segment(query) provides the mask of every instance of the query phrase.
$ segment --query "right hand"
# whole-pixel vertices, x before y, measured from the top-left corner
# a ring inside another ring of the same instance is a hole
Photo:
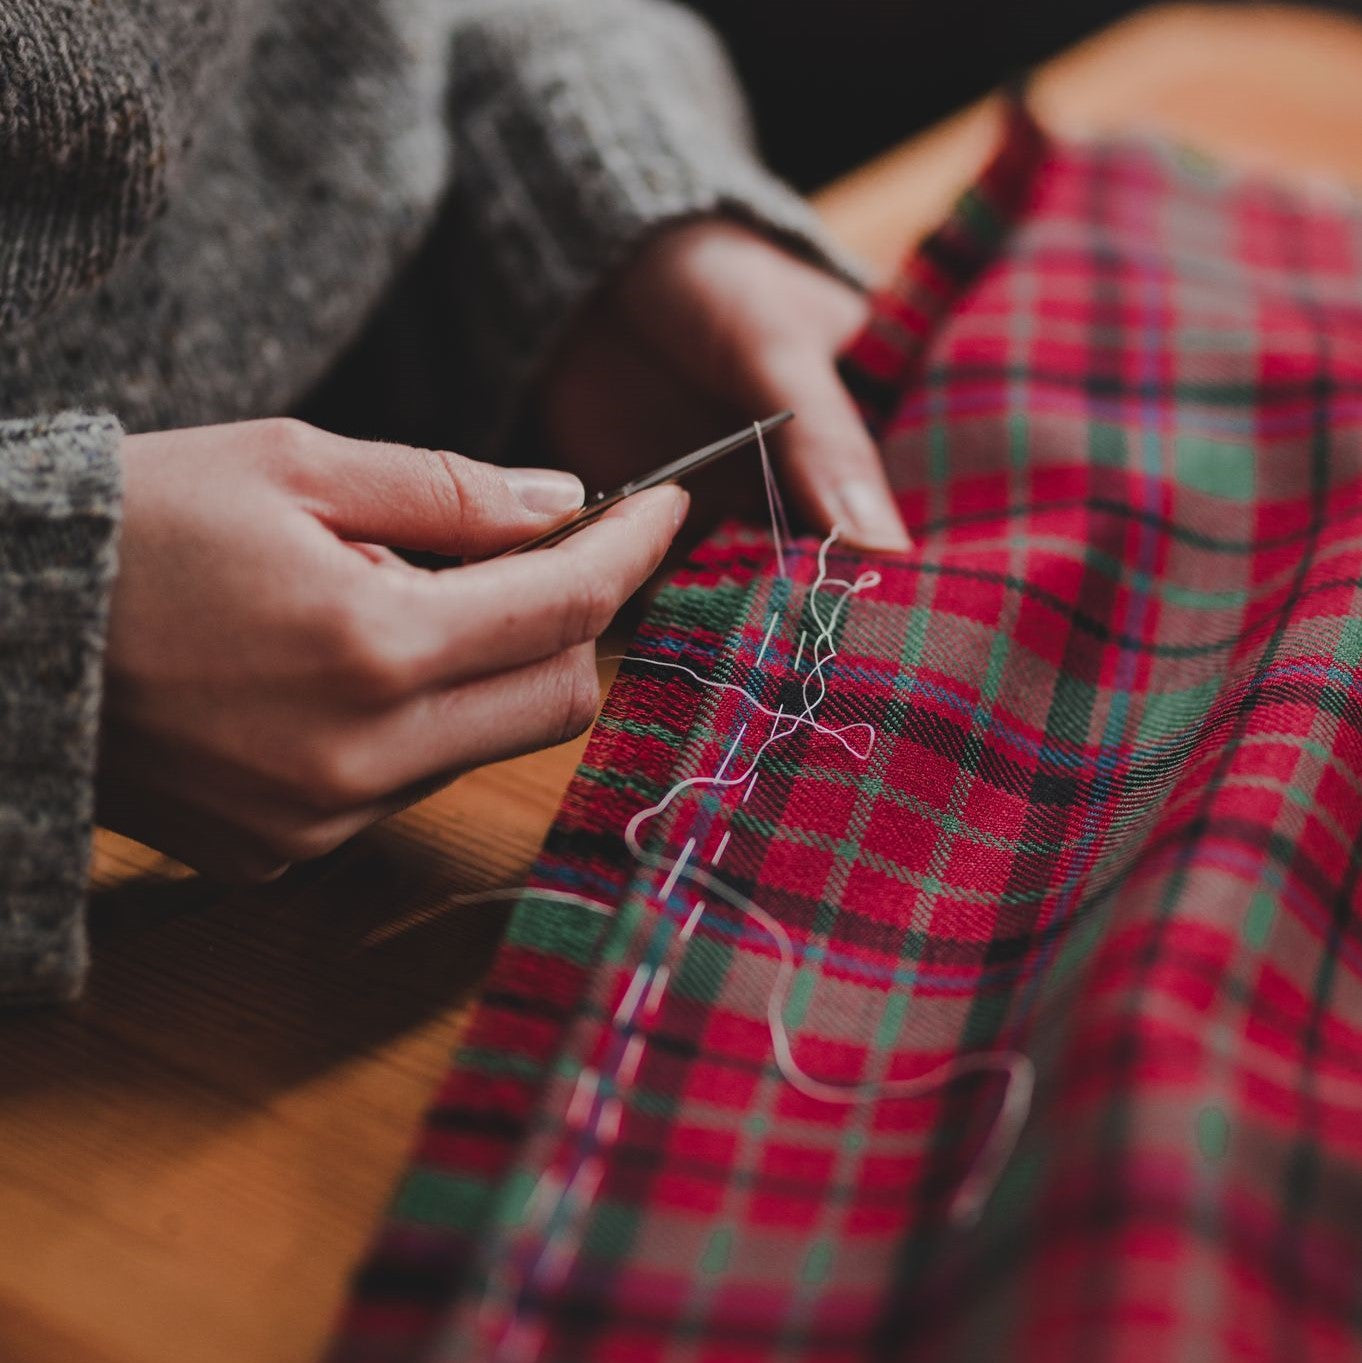
[[[565,740],[590,724],[599,699],[592,642],[657,565],[686,512],[686,495],[674,487],[635,497],[555,548],[433,572],[411,566],[381,545],[483,559],[545,530],[581,504],[582,485],[572,476],[545,470],[502,470],[451,454],[351,441],[286,419],[128,437],[124,444],[124,524],[109,629],[98,800],[100,821],[215,876],[239,880],[268,880],[295,861],[316,857],[468,768]]]

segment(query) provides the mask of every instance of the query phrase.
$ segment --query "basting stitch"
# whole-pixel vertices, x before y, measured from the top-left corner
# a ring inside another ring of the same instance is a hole
[[[843,1105],[922,1096],[967,1073],[994,1072],[1006,1079],[1003,1100],[984,1143],[950,1203],[950,1219],[959,1226],[976,1221],[1012,1153],[1029,1114],[1036,1076],[1031,1060],[1016,1050],[957,1056],[913,1079],[832,1083],[808,1074],[798,1063],[784,1017],[797,967],[792,940],[779,920],[702,867],[689,864],[698,840],[692,836],[670,866],[659,897],[666,902],[682,879],[704,887],[730,907],[750,918],[774,943],[779,961],[766,1016],[777,1070],[792,1087],[814,1101]],[[649,1020],[660,1006],[671,977],[670,965],[640,962],[611,1021],[614,1028],[630,1031],[611,1075],[609,1097],[601,1098],[602,1073],[590,1066],[581,1071],[564,1119],[567,1130],[589,1137],[594,1148],[566,1183],[550,1169],[545,1169],[530,1200],[528,1228],[546,1239],[538,1255],[509,1291],[515,1301],[494,1355],[497,1360],[529,1363],[543,1346],[546,1325],[529,1326],[523,1317],[524,1293],[546,1273],[560,1283],[574,1262],[584,1228],[582,1219],[605,1175],[600,1151],[617,1140],[623,1117],[623,1097],[636,1081],[649,1037],[633,1029],[640,1015]],[[645,851],[637,834],[644,823],[664,812],[685,789],[746,786],[743,803],[751,797],[766,750],[806,726],[839,742],[849,754],[863,761],[870,757],[878,733],[868,722],[832,728],[814,719],[814,711],[827,696],[826,666],[837,655],[831,639],[850,598],[879,584],[880,574],[870,571],[851,581],[828,577],[827,553],[839,534],[835,528],[818,548],[818,575],[807,602],[818,631],[813,641],[812,665],[802,682],[803,713],[770,710],[741,686],[713,681],[680,664],[629,658],[686,672],[702,685],[737,692],[774,722],[743,773],[725,776],[749,726],[744,722],[715,774],[678,780],[659,802],[635,813],[625,828],[625,843],[638,862],[660,870],[660,861]],[[563,891],[529,890],[553,902],[574,902],[596,912],[615,913],[614,907]],[[678,949],[687,945],[707,908],[703,899],[694,905],[675,941]],[[830,587],[842,593],[826,620],[820,608],[819,593]],[[731,829],[726,829],[709,865],[716,868],[730,842]],[[774,613],[756,663],[763,660],[781,613]],[[857,728],[870,732],[863,752],[845,736]],[[554,1240],[551,1223],[569,1218],[566,1236]],[[792,670],[799,668],[808,633],[802,631]],[[464,902],[496,896],[459,896]],[[480,1318],[492,1307],[487,1295]]]

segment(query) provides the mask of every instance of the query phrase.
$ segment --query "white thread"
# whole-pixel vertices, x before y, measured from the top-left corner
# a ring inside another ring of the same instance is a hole
[[[982,1147],[950,1201],[949,1216],[957,1224],[970,1224],[980,1215],[1018,1141],[1029,1114],[1035,1079],[1034,1065],[1026,1055],[1014,1050],[957,1055],[923,1074],[903,1080],[832,1082],[812,1076],[799,1065],[784,1017],[797,968],[793,941],[779,920],[703,868],[688,865],[698,840],[692,836],[671,866],[660,896],[667,901],[681,877],[700,885],[755,922],[775,944],[779,962],[767,1005],[767,1021],[777,1070],[785,1081],[812,1101],[841,1105],[922,1097],[964,1074],[998,1072],[1006,1081],[1002,1102]],[[881,575],[867,571],[852,581],[828,578],[827,553],[839,534],[835,527],[818,549],[818,574],[807,599],[818,632],[813,641],[813,665],[802,682],[803,714],[787,716],[783,705],[773,712],[739,686],[711,681],[681,664],[637,659],[688,673],[703,685],[738,692],[774,721],[744,773],[730,778],[725,775],[748,729],[744,723],[714,776],[685,778],[675,783],[658,803],[636,813],[625,826],[625,843],[638,861],[657,870],[664,862],[644,851],[637,834],[644,822],[663,813],[684,790],[701,786],[746,787],[743,804],[752,796],[761,759],[770,747],[806,726],[838,740],[851,755],[866,761],[879,734],[870,723],[831,729],[814,719],[814,711],[827,696],[826,666],[837,654],[831,640],[850,597],[879,584]],[[659,1007],[671,973],[665,964],[655,972],[640,963],[614,1016],[614,1025],[632,1026],[646,987],[645,1018]],[[537,1209],[552,1178],[561,1188],[559,1207],[572,1195],[580,1178],[590,1189],[577,1202],[588,1207],[605,1174],[599,1154],[587,1159],[565,1186],[545,1169],[532,1200]],[[561,1242],[544,1244],[520,1284],[536,1280],[546,1263],[555,1282],[563,1280],[578,1247]],[[544,1325],[528,1331],[516,1305],[495,1356],[503,1359],[508,1344],[519,1358],[531,1343],[537,1354],[545,1337]],[[636,1077],[647,1042],[646,1033],[635,1033],[628,1039],[614,1078],[617,1092],[628,1089]],[[594,1129],[599,1147],[617,1139],[623,1113],[622,1099],[614,1094],[601,1106]],[[585,1094],[588,1111],[599,1087],[600,1075],[583,1069],[569,1104],[568,1119],[584,1120],[578,1097]],[[530,889],[527,893],[613,915],[616,908],[571,893]],[[785,576],[783,547],[776,521],[776,496],[763,441],[762,448],[780,575]],[[698,901],[677,937],[682,946],[688,943],[706,909],[705,901]],[[519,897],[522,891],[494,891],[484,895],[459,896],[451,902],[486,902]],[[844,589],[827,620],[823,617],[818,594],[829,587]],[[871,737],[863,754],[844,736],[854,728],[867,728]],[[774,613],[756,663],[764,658],[778,616]],[[731,831],[726,829],[712,862],[716,867],[729,843]],[[801,633],[793,671],[803,658],[807,633]],[[819,694],[809,695],[815,678]]]
[[[836,655],[836,650],[831,648],[831,641],[842,611],[853,596],[880,584],[882,577],[877,572],[869,571],[860,575],[855,582],[846,582],[840,579],[828,580],[827,553],[839,535],[839,527],[834,526],[830,533],[821,544],[818,553],[818,573],[808,598],[809,610],[819,628],[813,644],[814,665],[804,679],[802,691],[805,702],[805,716],[811,716],[813,711],[827,696],[827,684],[822,670]],[[845,591],[838,601],[830,618],[824,622],[819,607],[819,594],[826,586],[843,586]],[[809,701],[809,685],[816,676],[820,689],[817,700]],[[826,643],[830,651],[824,655],[820,651]]]
[[[526,1209],[526,1219],[532,1221],[550,1212],[555,1201],[560,1200],[566,1191],[566,1185],[555,1172],[546,1170],[545,1174],[536,1186]]]
[[[773,612],[763,641],[754,663],[754,667],[759,667],[763,661],[780,615],[779,611]]]
[[[585,1160],[563,1189],[559,1201],[560,1206],[577,1192],[579,1204],[584,1207],[590,1205],[604,1178],[605,1170],[604,1162],[599,1154],[593,1154]],[[575,1253],[575,1245],[571,1252],[560,1242],[547,1241],[541,1249],[527,1276],[530,1280],[536,1275],[544,1258],[550,1258],[550,1268],[567,1268],[571,1261],[571,1253]],[[584,1190],[578,1193],[578,1182],[584,1183]]]
[[[696,845],[696,837],[691,837],[686,844],[681,854],[676,860],[668,877],[660,893],[660,898],[664,903],[668,900]]]
[[[756,922],[774,940],[780,960],[776,981],[769,996],[767,1020],[778,1069],[784,1079],[806,1097],[828,1104],[852,1105],[884,1099],[909,1099],[922,1097],[965,1073],[994,1071],[1008,1080],[1003,1102],[986,1141],[952,1200],[949,1216],[958,1224],[970,1224],[977,1218],[1016,1145],[1029,1112],[1035,1077],[1034,1065],[1026,1055],[1014,1050],[975,1053],[957,1056],[912,1079],[833,1083],[811,1076],[796,1061],[784,1016],[796,970],[794,947],[785,927],[763,908],[699,867],[689,870],[689,878]]]
[[[637,967],[628,987],[612,1019],[615,1026],[632,1021],[652,970],[647,965],[641,963]]]
[[[741,804],[746,805],[754,793],[759,775],[756,760],[752,765],[752,776],[742,797]],[[782,704],[776,716],[776,723],[773,727],[773,731],[777,729],[784,712]],[[788,734],[781,734],[780,737],[784,737]]]
[[[814,642],[814,665],[803,681],[804,713],[794,717],[796,727],[807,725],[816,732],[838,739],[852,756],[864,761],[870,756],[877,734],[873,725],[861,722],[833,729],[813,719],[813,712],[827,696],[827,683],[822,671],[835,655],[835,648],[822,655],[821,650],[825,644],[830,645],[842,612],[852,596],[879,585],[882,576],[873,570],[863,573],[853,582],[828,578],[827,553],[841,532],[835,526],[821,544],[818,553],[818,574],[809,592],[809,609],[819,630]],[[739,685],[708,679],[686,665],[658,659],[632,659],[625,655],[607,655],[602,661],[633,661],[684,672],[701,684],[711,688],[737,692],[761,712],[778,719],[783,712],[772,711]],[[688,778],[677,786],[660,806],[644,813],[647,818],[663,812],[672,798],[683,789],[698,785],[742,785],[745,777],[731,781],[713,777]],[[819,604],[819,593],[829,585],[846,588],[827,620],[823,618]],[[868,730],[870,741],[864,752],[858,751],[844,736],[855,729]],[[772,741],[789,735],[773,732],[754,758],[750,772]],[[809,690],[815,678],[820,689],[816,699],[810,699]],[[635,822],[644,821],[635,815]]]
[[[712,689],[734,692],[742,696],[760,712],[770,717],[776,717],[779,712],[766,706],[744,688],[733,683],[719,682],[705,676],[686,665],[665,660],[633,657],[626,655],[604,655],[599,661],[622,661],[683,672],[700,684]],[[871,746],[862,751],[853,746],[844,736],[855,730],[864,730],[869,733],[872,745],[877,732],[870,723],[860,722],[834,728],[801,716],[796,718],[796,727],[807,725],[815,732],[838,740],[848,752],[861,761],[869,757]],[[743,724],[735,748],[747,726]],[[727,761],[719,770],[726,770]],[[708,782],[717,778],[702,778]]]
[[[704,901],[698,901],[692,910],[681,931],[679,939],[683,944],[689,941],[706,907]]]
[[[734,740],[717,771],[716,776],[722,777],[739,748],[749,725],[745,721],[740,727]]]
[[[1007,1080],[1003,1100],[983,1146],[951,1201],[950,1216],[959,1225],[977,1219],[1015,1146],[1030,1110],[1035,1068],[1028,1057],[1014,1050],[959,1055],[914,1079],[843,1083],[823,1081],[803,1071],[795,1057],[784,1014],[796,969],[793,941],[777,919],[700,867],[687,866],[684,878],[703,886],[754,921],[774,940],[781,963],[768,1002],[768,1024],[777,1068],[787,1083],[810,1099],[831,1104],[854,1104],[886,1098],[908,1099],[925,1096],[961,1074],[997,1072]],[[644,822],[662,813],[683,790],[702,785],[748,786],[742,802],[751,796],[765,750],[806,724],[839,739],[849,752],[865,761],[877,736],[871,725],[872,743],[862,755],[838,732],[817,724],[812,715],[828,694],[824,669],[837,653],[831,641],[850,597],[878,585],[882,577],[871,570],[850,581],[828,578],[827,555],[838,534],[836,527],[818,548],[818,574],[809,594],[809,610],[818,629],[813,646],[813,665],[803,682],[804,711],[783,730],[784,706],[773,713],[749,695],[752,703],[774,717],[772,728],[744,773],[735,778],[686,778],[676,783],[657,804],[634,814],[625,829],[625,842],[636,859],[650,866],[660,864],[641,845],[637,833]],[[818,594],[830,586],[844,591],[825,619]],[[686,926],[691,932],[699,916],[694,913]],[[675,877],[669,877],[667,896],[675,886]],[[810,696],[815,677],[819,694]],[[687,843],[686,858],[695,843]]]
[[[664,964],[657,972],[643,1005],[643,1015],[644,1019],[651,1018],[656,1012],[667,987],[671,975],[670,967]],[[703,900],[697,907],[703,913],[704,905]],[[695,914],[697,921],[699,915]]]
[[[732,836],[731,830],[725,830],[716,851],[711,859],[711,864],[717,867],[721,861],[726,851]]]
[[[569,1103],[564,1124],[574,1128],[581,1127],[589,1114],[599,1086],[600,1078],[599,1072],[593,1067],[585,1067],[580,1072]]]
[[[641,1032],[635,1032],[628,1041],[618,1070],[617,1084],[620,1089],[631,1087],[636,1076],[646,1044],[646,1035]],[[644,1015],[648,1016],[652,1010],[645,1002]],[[649,990],[649,1002],[653,1000],[654,990]]]
[[[873,571],[862,574],[852,583],[837,582],[846,588],[828,619],[824,620],[819,607],[819,593],[828,584],[827,553],[840,534],[835,526],[822,543],[818,553],[818,574],[808,596],[809,608],[820,631],[814,643],[815,665],[803,681],[804,713],[793,717],[792,728],[782,732],[778,724],[785,710],[771,711],[743,689],[732,684],[712,682],[682,664],[666,663],[660,664],[690,673],[702,684],[737,691],[764,712],[775,717],[776,723],[754,756],[746,772],[735,778],[696,776],[677,782],[657,804],[635,814],[624,830],[626,843],[637,859],[643,859],[636,832],[644,822],[664,812],[675,798],[685,790],[698,787],[741,786],[753,777],[767,748],[805,724],[840,741],[853,756],[866,761],[872,750],[877,735],[872,724],[848,725],[842,730],[831,730],[814,720],[813,711],[826,698],[827,686],[822,670],[836,653],[830,646],[827,654],[819,654],[824,643],[830,645],[842,612],[851,597],[878,584],[881,576]],[[857,751],[843,735],[853,728],[866,728],[872,737],[864,753]],[[810,699],[810,685],[816,677],[820,690],[816,699]]]
[[[625,826],[625,843],[637,859],[646,861],[636,833],[644,822],[664,812],[677,797],[687,789],[703,787],[741,787],[752,781],[763,753],[775,742],[790,735],[794,728],[782,732],[774,725],[771,733],[759,747],[748,768],[736,776],[727,778],[708,776],[690,777],[676,783],[659,802],[636,813]]]
[[[997,1072],[1008,1081],[1003,1102],[984,1146],[951,1202],[952,1220],[969,1221],[979,1213],[1015,1145],[1028,1114],[1034,1083],[1034,1068],[1029,1058],[1017,1051],[987,1052],[955,1057],[925,1074],[908,1080],[832,1083],[810,1075],[798,1064],[783,1016],[797,966],[792,941],[780,921],[702,868],[688,865],[697,840],[692,837],[671,867],[661,896],[668,899],[681,877],[701,885],[758,924],[775,943],[780,963],[768,1004],[768,1023],[777,1070],[795,1089],[811,1099],[831,1104],[852,1104],[890,1098],[922,1097],[958,1076],[976,1072]],[[752,794],[762,756],[773,745],[805,726],[838,740],[850,754],[864,761],[873,749],[875,731],[869,723],[832,729],[812,718],[828,691],[824,670],[837,652],[830,643],[849,598],[880,583],[880,575],[866,572],[851,581],[828,578],[827,555],[839,532],[835,528],[818,548],[818,575],[809,593],[809,610],[818,628],[813,647],[813,665],[803,682],[804,713],[788,716],[783,707],[773,712],[736,684],[712,682],[684,665],[639,659],[686,672],[704,685],[738,692],[775,721],[744,772],[732,777],[723,776],[747,731],[744,724],[715,776],[686,778],[675,783],[659,802],[636,813],[625,828],[625,841],[634,857],[645,865],[660,866],[637,839],[642,824],[663,813],[684,790],[700,786],[747,787],[743,802]],[[627,1014],[631,1022],[643,993],[646,968],[640,964],[615,1016],[617,1023]],[[613,914],[614,908],[560,891],[531,892]],[[678,938],[688,943],[706,907],[703,900],[694,906]],[[829,616],[824,616],[818,594],[829,587],[844,589]],[[856,727],[870,730],[872,742],[862,753],[844,735]],[[726,831],[713,860],[716,865],[729,843],[732,831]],[[661,991],[655,987],[648,990],[650,1005],[660,1002]],[[464,895],[466,902],[485,897]],[[804,638],[802,634],[798,657],[802,657]],[[809,695],[816,683],[817,697]]]
[[[619,1097],[613,1095],[602,1104],[600,1118],[597,1125],[597,1139],[601,1144],[610,1145],[617,1139],[623,1115],[623,1106]],[[637,1034],[632,1040],[642,1040],[642,1036]]]
[[[530,1363],[541,1355],[547,1328],[541,1320],[532,1326],[516,1315],[508,1325],[506,1332],[497,1348],[496,1358],[502,1363]]]
[[[760,453],[760,458],[771,521],[773,541],[775,548],[778,572],[781,578],[788,578],[784,545],[789,536],[788,526],[785,521],[783,508],[772,469],[761,423],[753,422]]]
[[[553,903],[562,903],[578,907],[583,907],[605,916],[613,917],[617,911],[617,907],[574,893],[533,886],[522,886],[459,894],[444,898],[442,902],[449,906],[479,906],[497,903],[517,903],[527,895]]]

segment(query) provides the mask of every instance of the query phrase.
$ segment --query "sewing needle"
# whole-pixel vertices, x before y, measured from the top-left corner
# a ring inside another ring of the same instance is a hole
[[[794,419],[794,411],[785,410],[740,432],[674,460],[610,492],[597,492],[582,508],[566,521],[544,533],[505,552],[509,556],[552,546],[593,522],[619,503],[640,492],[682,479],[772,432]]]

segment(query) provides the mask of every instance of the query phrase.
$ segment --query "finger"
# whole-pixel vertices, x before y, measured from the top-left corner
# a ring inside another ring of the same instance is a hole
[[[792,495],[802,511],[825,531],[837,525],[847,540],[865,549],[902,553],[912,546],[904,526],[879,453],[830,357],[813,348],[774,356],[755,370],[749,380],[768,408],[793,407],[798,418],[782,432],[780,461]]]
[[[497,676],[490,676],[438,693],[428,693],[388,720],[369,749],[373,769],[364,771],[360,793],[395,793],[452,777],[459,772],[564,743],[581,735],[595,719],[601,698],[593,646],[580,645],[558,655]]]
[[[399,555],[384,546],[355,541],[347,541],[344,547],[374,565],[389,567],[402,571],[408,569],[411,565]]]
[[[713,384],[704,385],[610,320],[608,314],[580,325],[571,347],[565,350],[544,393],[544,434],[567,467],[590,471],[588,480],[601,487],[617,486],[637,476],[646,466],[710,443],[720,434],[741,428],[752,412],[716,394]],[[718,463],[686,480],[691,503],[685,534],[672,544],[671,558],[684,548],[684,539],[696,540],[723,518],[752,515],[766,506],[760,479],[750,475],[756,464],[751,449],[740,456],[741,464]]]
[[[714,385],[698,383],[618,324],[599,308],[579,325],[570,344],[558,360],[543,395],[543,430],[566,467],[588,470],[589,480],[599,487],[615,487],[635,478],[649,466],[709,443],[720,433],[740,427],[746,414],[714,396]]]
[[[689,498],[680,488],[666,487],[637,495],[555,547],[423,575],[385,575],[371,603],[380,652],[390,655],[400,689],[410,692],[434,686],[442,687],[550,657],[599,637],[619,609],[656,569],[685,516]]]
[[[556,745],[580,734],[594,719],[600,698],[593,648],[584,645],[549,659],[443,691],[426,693],[380,715],[355,716],[349,724],[332,731],[324,750],[303,751],[280,777],[289,783],[274,795],[313,813],[313,832],[331,825],[315,821],[320,814],[330,821],[359,816],[361,823],[383,815],[472,768]],[[326,845],[312,852],[292,842],[281,845],[295,860],[322,853]]]
[[[286,871],[292,858],[285,857],[269,846],[267,840],[185,800],[181,795],[167,796],[150,789],[129,787],[101,790],[97,819],[100,825],[150,847],[213,879],[236,884],[258,884],[275,879]]]
[[[910,544],[889,490],[877,452],[835,369],[835,357],[866,322],[869,307],[865,296],[738,225],[703,223],[678,228],[658,239],[623,283],[620,303],[634,331],[666,361],[749,412],[762,414],[789,406],[800,418],[780,443],[792,453],[784,462],[798,503],[821,527],[840,524],[847,538],[867,548],[902,551]]]
[[[245,769],[215,754],[202,760],[202,779],[188,789],[173,778],[173,762],[152,764],[136,788],[120,789],[108,779],[101,786],[100,821],[222,880],[257,881],[274,877],[291,863],[322,857],[370,825],[431,794],[466,770],[558,744],[579,735],[594,720],[601,695],[593,648],[585,645],[532,665],[438,693],[429,693],[381,715],[359,714],[329,723],[324,733],[278,743],[273,770]],[[143,757],[155,753],[154,743],[145,746]],[[106,761],[117,755],[106,743]]]
[[[362,831],[409,806],[447,782],[448,776],[339,813],[319,813],[317,805],[286,796],[258,795],[247,805],[208,790],[193,804],[142,791],[139,804],[126,804],[106,826],[153,845],[211,878],[234,883],[261,883],[280,877],[293,863],[315,860],[334,851]]]
[[[97,820],[103,826],[148,845],[214,879],[230,883],[259,884],[282,875],[292,863],[326,854],[368,825],[401,807],[393,803],[322,819],[280,783],[241,768],[215,754],[194,754],[194,780],[183,780],[184,753],[149,736],[140,737],[134,748],[117,736],[105,737],[101,754],[101,767],[134,757],[139,778],[133,783],[102,775],[98,785]]]
[[[454,556],[492,554],[535,536],[580,508],[585,494],[579,478],[551,469],[503,469],[452,453],[346,439],[296,423],[267,423],[273,441],[284,446],[294,485],[306,493],[318,518],[343,539]]]

